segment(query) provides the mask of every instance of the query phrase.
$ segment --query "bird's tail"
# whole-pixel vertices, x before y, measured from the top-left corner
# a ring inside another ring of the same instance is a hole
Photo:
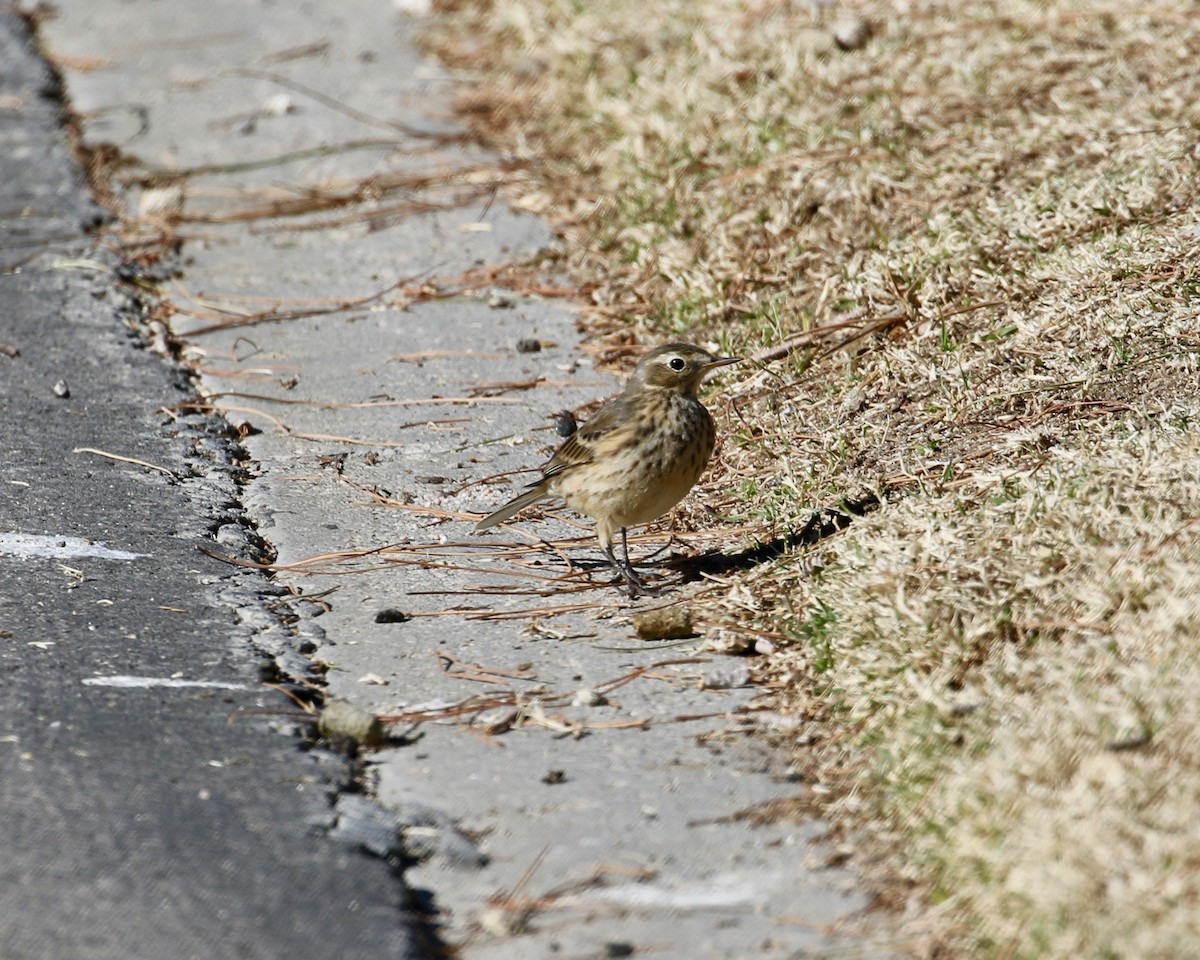
[[[540,482],[526,492],[516,497],[479,522],[475,528],[476,532],[483,531],[507,520],[526,507],[541,500],[550,499],[550,495],[544,489]]]

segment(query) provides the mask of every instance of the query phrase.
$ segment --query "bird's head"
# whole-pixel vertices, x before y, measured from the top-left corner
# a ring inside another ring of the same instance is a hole
[[[666,344],[653,349],[640,360],[626,386],[626,393],[636,392],[645,389],[661,389],[695,397],[705,374],[712,369],[737,362],[741,357],[718,357],[697,346],[685,343],[676,342]]]

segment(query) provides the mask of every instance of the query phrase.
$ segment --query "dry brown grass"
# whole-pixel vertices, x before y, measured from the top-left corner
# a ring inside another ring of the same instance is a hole
[[[814,508],[873,493],[883,505],[813,551],[791,550],[728,577],[711,602],[750,628],[789,638],[771,658],[775,676],[789,680],[779,706],[804,718],[794,749],[829,792],[823,811],[867,838],[859,861],[899,903],[911,889],[924,907],[906,920],[911,950],[937,956],[1140,958],[1195,957],[1200,934],[1200,634],[1198,607],[1200,496],[1200,229],[1195,225],[1200,191],[1200,19],[1186,3],[856,3],[815,10],[804,3],[709,0],[655,4],[497,1],[447,4],[430,46],[480,76],[464,107],[480,131],[534,174],[519,202],[563,224],[565,264],[594,297],[588,331],[598,345],[685,335],[749,355],[805,330],[815,330],[801,350],[744,372],[724,410],[727,438],[719,466],[680,524],[712,525],[702,502],[732,522],[762,521],[780,539],[802,527]],[[842,52],[828,42],[833,19],[860,15],[876,28],[864,49]]]

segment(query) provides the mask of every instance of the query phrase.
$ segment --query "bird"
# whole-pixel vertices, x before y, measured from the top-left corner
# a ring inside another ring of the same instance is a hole
[[[702,474],[715,446],[716,433],[712,417],[698,398],[698,389],[709,371],[740,361],[740,357],[719,357],[696,345],[674,341],[652,349],[641,358],[620,394],[608,400],[558,448],[541,469],[543,475],[526,490],[477,523],[476,533],[503,523],[530,505],[560,497],[570,508],[594,520],[597,540],[610,564],[634,597],[652,595],[630,565],[626,529],[651,522],[669,511],[686,496]],[[624,557],[619,561],[613,552],[613,537],[620,532]]]

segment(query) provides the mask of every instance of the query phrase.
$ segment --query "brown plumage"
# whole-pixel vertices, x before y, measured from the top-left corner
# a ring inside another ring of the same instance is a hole
[[[564,499],[571,508],[595,520],[598,541],[610,562],[628,584],[634,596],[648,593],[629,563],[625,532],[628,527],[650,522],[668,512],[692,489],[707,463],[716,441],[712,418],[696,396],[707,371],[735,362],[740,358],[717,357],[694,345],[674,342],[651,350],[638,364],[621,394],[607,402],[557,450],[531,488],[479,522],[477,532],[501,523],[533,503],[557,497]],[[619,531],[623,537],[624,561],[618,561],[612,550],[612,538]]]

